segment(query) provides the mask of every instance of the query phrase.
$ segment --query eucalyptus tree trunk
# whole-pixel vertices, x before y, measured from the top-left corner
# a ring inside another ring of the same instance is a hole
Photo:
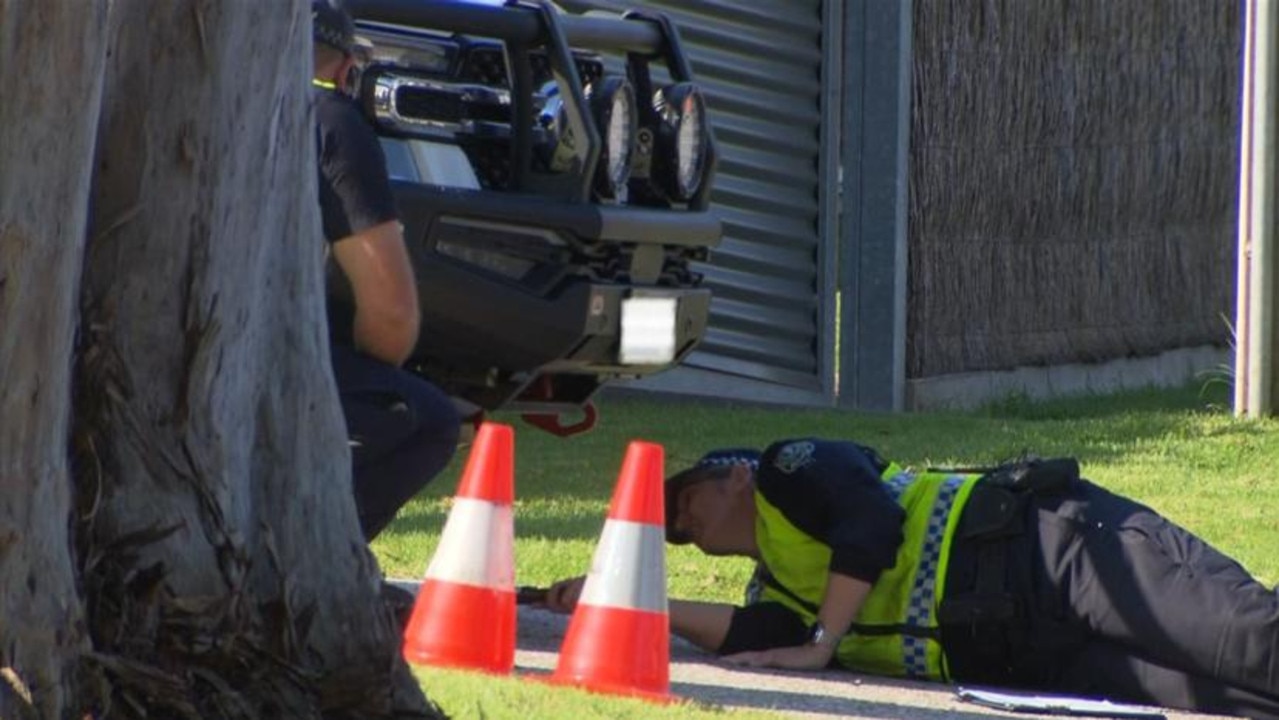
[[[361,537],[353,503],[343,422],[327,359],[310,85],[310,16],[304,2],[0,0],[0,341],[0,669],[0,716],[80,717],[89,711],[109,717],[414,717],[434,715],[400,658],[398,633],[379,597],[379,572]]]
[[[0,677],[0,718],[59,717],[69,714],[76,704],[78,659],[88,648],[75,581],[75,561],[69,535],[71,492],[67,455],[73,337],[101,79],[105,47],[105,9],[87,3],[0,0]],[[66,48],[64,52],[47,53],[48,48]]]

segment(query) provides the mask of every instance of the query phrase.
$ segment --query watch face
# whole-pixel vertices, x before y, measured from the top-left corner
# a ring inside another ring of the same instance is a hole
[[[815,622],[809,627],[808,636],[808,643],[812,645],[821,644],[826,638],[826,629],[820,620]]]

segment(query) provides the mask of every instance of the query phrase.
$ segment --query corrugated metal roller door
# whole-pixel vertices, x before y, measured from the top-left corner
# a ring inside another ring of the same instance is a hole
[[[710,333],[685,365],[735,377],[792,387],[801,393],[826,393],[820,353],[819,299],[824,292],[819,273],[819,169],[821,104],[822,0],[629,0],[570,0],[559,3],[569,10],[646,8],[666,14],[676,23],[699,82],[706,91],[721,156],[713,202],[725,225],[725,239],[704,271],[714,292]]]

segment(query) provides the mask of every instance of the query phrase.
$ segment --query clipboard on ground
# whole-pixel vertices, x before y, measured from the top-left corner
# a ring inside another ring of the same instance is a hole
[[[973,688],[957,687],[956,694],[960,700],[988,707],[1007,711],[1083,717],[1114,718],[1141,720],[1167,720],[1166,714],[1144,706],[1123,704],[1081,697]]]

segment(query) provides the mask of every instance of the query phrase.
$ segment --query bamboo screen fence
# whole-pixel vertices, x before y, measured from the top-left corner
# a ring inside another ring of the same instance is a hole
[[[1242,20],[1239,0],[914,0],[913,100],[909,166],[908,377],[919,378],[955,373],[1148,355],[1172,348],[1229,342],[1233,309]]]

